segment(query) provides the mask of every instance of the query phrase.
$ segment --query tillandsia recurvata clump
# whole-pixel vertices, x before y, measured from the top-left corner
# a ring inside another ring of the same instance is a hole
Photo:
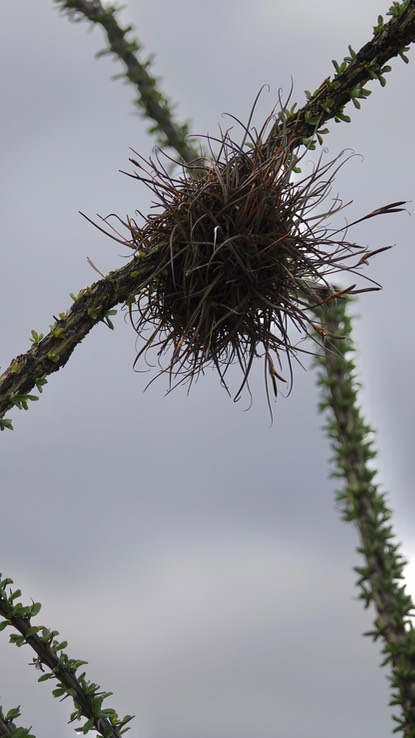
[[[328,335],[323,322],[319,322],[312,309],[337,297],[380,288],[366,276],[371,285],[358,289],[355,279],[371,256],[389,246],[372,251],[347,239],[348,225],[336,230],[330,224],[330,218],[345,207],[341,200],[330,195],[335,174],[346,159],[343,154],[327,163],[322,154],[310,175],[300,174],[299,162],[307,153],[307,147],[300,157],[293,149],[289,129],[282,123],[276,138],[276,120],[285,120],[287,116],[272,114],[259,131],[251,126],[252,114],[246,126],[234,119],[242,128],[242,140],[238,143],[232,138],[232,128],[220,133],[220,138],[206,138],[211,156],[182,166],[180,173],[174,176],[162,165],[159,155],[147,162],[139,156],[129,159],[137,169],[131,176],[146,184],[155,195],[155,210],[139,224],[133,219],[127,218],[128,236],[121,241],[135,250],[137,257],[152,253],[155,258],[152,274],[142,282],[129,306],[130,317],[141,342],[135,364],[144,356],[150,366],[152,352],[158,366],[157,374],[168,373],[171,388],[181,382],[191,384],[207,367],[215,367],[228,393],[227,372],[231,364],[238,364],[243,374],[233,399],[238,400],[245,386],[249,391],[249,375],[255,359],[260,357],[264,362],[267,397],[270,383],[276,396],[279,383],[284,381],[290,392],[292,385],[292,360],[297,359],[305,338]],[[338,272],[347,272],[352,283],[342,290],[336,289],[331,280]],[[353,223],[381,213],[398,211],[400,202],[378,209]]]

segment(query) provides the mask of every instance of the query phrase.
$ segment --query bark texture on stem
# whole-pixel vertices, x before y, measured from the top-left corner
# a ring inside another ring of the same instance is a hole
[[[42,339],[34,343],[27,352],[16,357],[7,369],[0,377],[0,418],[13,406],[24,407],[24,399],[35,386],[41,387],[46,377],[64,367],[75,348],[96,324],[104,320],[108,311],[118,304],[127,302],[134,297],[139,287],[146,279],[146,275],[152,272],[154,265],[154,255],[148,255],[144,257],[136,257],[122,268],[110,273],[104,278],[79,293],[72,306],[66,313],[61,314],[50,332]]]
[[[356,53],[349,47],[349,55],[337,65],[339,72],[332,77],[330,75],[311,96],[306,104],[285,123],[286,132],[293,148],[311,140],[315,135],[316,130],[333,118],[337,122],[350,120],[344,113],[344,108],[349,102],[353,102],[356,108],[360,108],[360,101],[371,95],[365,86],[369,81],[378,80],[383,87],[385,83],[384,75],[391,70],[385,66],[388,61],[399,55],[407,61],[405,54],[409,46],[415,39],[415,0],[410,0],[405,3],[396,3],[397,8],[389,22],[375,27],[373,38]],[[267,145],[272,145],[274,139],[278,141],[281,123],[277,121],[269,137]]]

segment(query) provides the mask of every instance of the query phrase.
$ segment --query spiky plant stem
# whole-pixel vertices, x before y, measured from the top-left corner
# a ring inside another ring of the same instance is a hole
[[[136,88],[138,95],[134,102],[138,107],[143,117],[147,118],[152,121],[150,132],[156,135],[157,143],[162,147],[172,147],[183,160],[189,162],[201,155],[191,144],[188,135],[188,123],[179,124],[175,119],[172,105],[166,96],[161,92],[159,80],[150,74],[151,58],[142,61],[139,56],[142,46],[137,37],[129,38],[133,29],[131,25],[124,27],[118,22],[117,15],[120,9],[113,6],[103,6],[100,0],[54,0],[57,5],[73,19],[77,20],[84,17],[92,23],[101,26],[108,40],[109,47],[97,55],[111,54],[123,65],[124,71],[118,76],[122,77]]]
[[[70,716],[70,723],[86,717],[86,722],[78,730],[86,735],[90,730],[94,730],[103,738],[120,738],[126,730],[124,726],[133,718],[129,715],[121,719],[113,708],[103,708],[103,701],[112,694],[101,691],[99,685],[89,681],[82,670],[87,661],[70,659],[66,653],[67,642],[57,639],[58,631],[52,631],[41,625],[33,625],[32,620],[39,612],[41,605],[32,601],[32,605],[23,605],[19,600],[21,594],[20,590],[12,591],[10,586],[14,582],[9,578],[3,578],[0,573],[0,630],[10,627],[19,633],[10,635],[10,642],[19,647],[28,644],[36,654],[32,664],[42,672],[38,681],[52,680],[53,684],[58,683],[58,687],[53,690],[53,697],[60,698],[71,697],[75,709]],[[13,732],[8,732],[14,719],[20,715],[19,708],[10,711],[4,719],[0,707],[0,734],[14,736]],[[23,728],[18,728],[16,735],[20,738],[31,738]]]
[[[24,354],[17,356],[0,377],[0,419],[12,406],[27,410],[27,402],[38,397],[27,394],[35,387],[41,392],[47,376],[65,366],[74,349],[97,323],[104,322],[111,328],[112,324],[108,318],[114,306],[121,302],[127,303],[134,298],[137,285],[154,271],[154,256],[150,254],[143,257],[135,257],[122,268],[110,273],[103,279],[93,284],[76,295],[71,295],[74,301],[72,307],[64,313],[60,313],[57,320],[51,326],[50,332],[45,337],[32,331],[32,347]],[[6,424],[2,427],[12,427]]]
[[[337,496],[344,520],[355,524],[360,540],[358,550],[364,559],[364,565],[356,567],[359,596],[367,607],[372,604],[376,611],[373,628],[367,635],[383,643],[382,650],[385,657],[382,665],[389,665],[391,670],[390,680],[392,689],[391,705],[400,705],[402,714],[394,719],[406,738],[415,738],[415,632],[412,628],[411,615],[415,607],[402,582],[404,563],[390,521],[392,513],[379,486],[375,481],[376,473],[372,463],[377,454],[373,444],[373,429],[364,421],[358,402],[359,383],[356,376],[355,347],[352,338],[352,322],[348,310],[351,300],[343,298],[331,302],[325,309],[326,325],[331,334],[345,336],[340,340],[326,342],[317,358],[319,368],[318,379],[322,394],[321,411],[328,412],[327,431],[334,452],[335,476],[344,480],[344,486]],[[322,308],[316,308],[317,315],[321,317]]]
[[[284,125],[290,138],[293,148],[303,143],[309,145],[317,137],[321,144],[323,135],[327,133],[327,129],[317,130],[329,120],[350,122],[350,117],[344,113],[345,106],[351,101],[356,108],[361,108],[361,102],[372,93],[367,87],[367,83],[376,79],[382,87],[386,85],[385,75],[392,70],[386,63],[395,56],[399,56],[408,63],[406,53],[415,37],[415,0],[406,0],[402,2],[394,2],[387,13],[391,18],[387,24],[380,15],[377,24],[373,29],[373,38],[369,41],[356,53],[349,45],[349,54],[340,62],[332,61],[336,74],[326,78],[320,86],[312,93],[305,91],[308,101],[297,113],[293,110],[288,122],[284,120]],[[278,144],[280,125],[277,121],[267,143],[272,146],[274,141]]]
[[[81,291],[82,297],[73,308],[65,313],[58,327],[54,324],[49,334],[26,353],[14,359],[0,380],[0,429],[12,427],[11,420],[3,418],[5,412],[13,406],[28,408],[28,401],[35,397],[28,394],[35,386],[39,388],[47,376],[65,365],[74,349],[105,314],[132,293],[136,266],[135,260],[131,264],[109,274],[103,281]],[[277,122],[279,126],[283,125],[293,145],[310,136],[322,137],[317,128],[330,118],[344,120],[343,109],[348,100],[359,106],[359,98],[366,96],[365,81],[376,78],[384,85],[384,64],[389,58],[401,54],[405,60],[406,45],[415,40],[415,0],[406,0],[402,2],[394,2],[389,11],[392,20],[385,24],[382,18],[374,29],[374,37],[356,54],[352,53],[337,65],[339,70],[335,78],[324,81],[302,109]],[[91,20],[98,23],[104,20],[109,28],[114,21],[115,7],[104,8],[98,0],[56,0],[63,10],[82,13]],[[119,36],[120,45],[111,47],[114,54],[126,63],[130,58],[129,53],[136,54],[138,41],[125,43],[126,29],[114,28],[114,37]],[[185,135],[184,126],[175,126],[180,139],[174,145],[180,156],[187,160],[193,156],[184,151]],[[56,328],[65,328],[65,341],[57,341]],[[161,123],[154,111],[149,108],[148,115],[161,127]],[[278,137],[273,135],[266,144],[270,152]],[[157,86],[154,78],[152,84],[156,94]],[[140,97],[144,94],[137,82]],[[352,82],[360,80],[353,88]]]

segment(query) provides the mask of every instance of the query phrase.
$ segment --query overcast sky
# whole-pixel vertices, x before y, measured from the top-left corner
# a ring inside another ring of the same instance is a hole
[[[50,378],[41,398],[28,412],[10,411],[15,430],[1,434],[1,500],[0,569],[30,598],[44,603],[38,620],[69,640],[69,655],[88,660],[88,677],[115,694],[107,702],[121,713],[136,714],[130,735],[139,738],[357,738],[371,735],[386,738],[392,733],[385,673],[379,670],[380,649],[362,636],[372,619],[357,600],[352,567],[358,564],[355,532],[340,520],[317,403],[314,372],[297,368],[292,396],[278,399],[271,428],[264,394],[262,362],[254,372],[252,410],[245,399],[233,404],[210,371],[187,394],[184,388],[166,396],[163,378],[143,392],[148,376],[134,372],[135,334],[119,312],[114,333],[101,324],[77,348],[66,368]],[[69,23],[48,0],[2,2],[0,60],[1,137],[1,367],[28,349],[31,329],[45,333],[54,316],[71,306],[70,294],[97,280],[87,256],[105,273],[124,264],[126,252],[87,223],[78,213],[133,215],[148,208],[151,197],[144,187],[118,172],[129,168],[130,146],[146,158],[155,144],[132,106],[133,89],[110,78],[120,70],[109,58],[93,58],[105,44],[100,30]],[[127,1],[123,20],[134,23],[169,96],[176,102],[179,119],[192,119],[192,132],[215,135],[226,111],[245,120],[260,86],[269,84],[259,106],[264,117],[274,105],[280,88],[287,94],[293,77],[294,99],[303,104],[303,89],[314,90],[332,72],[331,59],[342,60],[349,43],[356,50],[368,40],[379,13],[386,13],[389,2],[351,0],[347,3],[221,0]],[[377,428],[381,481],[388,490],[405,556],[415,558],[415,505],[412,492],[413,414],[414,219],[404,213],[357,225],[352,237],[371,248],[397,244],[370,264],[371,274],[385,289],[361,298],[356,308],[363,406],[369,422]],[[339,173],[334,192],[352,203],[349,221],[391,201],[414,199],[414,67],[395,59],[385,90],[377,84],[359,112],[348,106],[352,124],[330,125],[329,157],[347,148],[359,153]],[[28,647],[18,650],[1,634],[0,703],[7,709],[20,703],[23,722],[40,738],[73,736],[73,726],[66,725],[71,705],[51,699],[49,683],[37,684]]]

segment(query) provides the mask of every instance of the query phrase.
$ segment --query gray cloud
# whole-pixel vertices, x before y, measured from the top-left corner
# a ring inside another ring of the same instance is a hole
[[[114,334],[101,325],[79,346],[66,369],[51,378],[41,398],[27,413],[13,412],[14,433],[2,433],[2,497],[1,570],[14,578],[26,597],[44,602],[40,620],[68,638],[72,655],[89,660],[88,675],[116,694],[108,701],[123,713],[137,713],[132,732],[140,738],[225,738],[375,735],[386,738],[391,732],[387,690],[377,648],[360,635],[370,627],[370,613],[362,611],[353,586],[356,536],[340,522],[328,473],[328,448],[320,428],[313,372],[297,369],[292,396],[277,402],[271,428],[263,388],[263,367],[258,365],[253,381],[255,403],[248,413],[246,400],[233,404],[210,372],[187,395],[183,388],[166,397],[163,378],[142,393],[151,375],[132,372],[135,334],[119,314]],[[2,367],[29,346],[30,329],[46,332],[53,315],[68,308],[70,295],[97,278],[85,260],[89,255],[103,272],[123,264],[123,250],[86,223],[77,212],[131,214],[149,208],[150,194],[117,171],[128,168],[129,146],[148,157],[153,147],[144,122],[132,113],[131,90],[109,79],[117,70],[107,57],[97,62],[93,54],[104,45],[100,34],[61,19],[49,3],[20,2],[2,7],[4,41],[0,49],[3,132],[1,139],[2,307],[0,318]],[[261,84],[273,86],[261,99],[259,116],[269,112],[281,86],[287,92],[294,77],[294,99],[302,100],[302,89],[316,87],[331,71],[330,60],[367,41],[381,6],[353,1],[341,9],[325,2],[288,4],[283,8],[262,0],[251,8],[233,0],[225,3],[128,4],[124,18],[134,21],[148,51],[153,51],[166,91],[179,101],[179,115],[193,118],[195,132],[216,134],[223,110],[245,118]],[[365,411],[379,431],[382,479],[398,512],[397,523],[409,556],[414,508],[409,496],[413,439],[412,381],[414,292],[411,285],[414,268],[412,219],[405,214],[357,226],[352,236],[366,245],[397,244],[373,263],[371,275],[385,286],[383,292],[359,299],[358,337]],[[378,86],[348,127],[331,125],[330,157],[347,147],[364,155],[341,169],[336,187],[345,201],[352,199],[349,220],[396,199],[413,199],[412,97],[413,69],[395,61],[385,91]],[[37,685],[26,664],[31,654],[8,645],[3,633],[1,699],[6,707],[21,703],[24,721],[39,736],[70,735],[68,703],[53,704],[47,684]]]

